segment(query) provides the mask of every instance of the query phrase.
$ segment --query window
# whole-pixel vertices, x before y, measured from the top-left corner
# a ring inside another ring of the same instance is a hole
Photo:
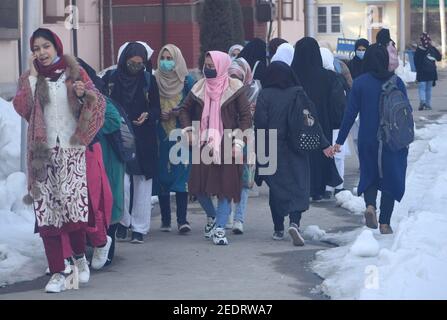
[[[283,0],[282,3],[282,19],[285,20],[293,20],[294,8],[294,0]]]
[[[66,17],[65,10],[66,7],[70,5],[70,0],[61,1],[59,0],[43,0],[43,22],[46,24],[50,24],[55,23],[59,21],[65,21]]]
[[[341,6],[319,6],[317,11],[318,19],[318,33],[341,33]]]
[[[368,16],[370,24],[379,24],[379,25],[383,23],[383,10],[384,10],[383,6],[370,5],[369,7],[368,5]]]

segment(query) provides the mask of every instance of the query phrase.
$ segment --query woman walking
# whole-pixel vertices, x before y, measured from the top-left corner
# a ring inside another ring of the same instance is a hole
[[[302,91],[299,82],[291,68],[285,63],[277,61],[271,63],[267,70],[266,79],[263,83],[263,89],[258,97],[255,115],[255,130],[277,130],[277,171],[272,175],[258,175],[256,181],[259,186],[265,180],[269,187],[269,201],[274,227],[273,240],[284,240],[284,220],[287,215],[290,221],[288,231],[295,246],[304,246],[304,241],[299,230],[302,213],[309,209],[310,185],[310,168],[308,152],[297,152],[291,149],[288,140],[288,130],[292,130],[288,124],[289,108],[296,107],[305,102],[296,102],[298,91]],[[320,131],[321,138],[320,152],[331,157],[331,147]]]
[[[39,28],[34,32],[30,41],[32,52],[30,60],[30,70],[20,77],[18,91],[14,100],[14,109],[29,123],[28,132],[28,185],[29,195],[24,199],[28,204],[33,204],[36,217],[36,227],[43,241],[52,277],[46,286],[46,292],[60,292],[66,290],[64,270],[64,236],[68,239],[74,254],[75,265],[79,271],[79,283],[87,283],[91,274],[85,256],[85,232],[89,219],[89,208],[86,169],[86,148],[103,124],[105,103],[103,97],[96,89],[85,71],[81,68],[73,57],[64,55],[62,42],[58,36],[48,29]]]
[[[188,135],[190,143],[199,148],[202,156],[199,164],[193,164],[189,184],[189,192],[196,196],[207,214],[208,220],[205,229],[205,237],[212,237],[215,245],[228,245],[224,228],[231,210],[230,205],[231,201],[239,203],[242,189],[242,165],[235,164],[234,159],[241,158],[244,142],[239,139],[233,139],[232,150],[224,150],[224,129],[239,130],[243,131],[251,127],[251,116],[248,102],[243,85],[239,80],[230,78],[228,72],[231,60],[227,53],[216,51],[211,51],[206,54],[203,72],[205,77],[196,83],[183,103],[180,113],[180,121],[184,130]],[[232,164],[224,164],[225,153],[234,155]],[[192,125],[192,121],[200,121],[200,128],[196,133]],[[217,211],[210,196],[218,196],[218,201]],[[203,155],[208,155],[206,162]],[[194,136],[199,137],[193,140]]]
[[[163,46],[158,57],[158,69],[155,73],[155,75],[160,93],[161,115],[161,120],[158,125],[159,153],[159,166],[158,181],[156,189],[159,196],[159,203],[161,211],[161,217],[162,221],[161,230],[167,232],[171,231],[171,216],[170,195],[171,191],[176,193],[177,214],[177,228],[180,233],[186,233],[192,230],[187,219],[188,189],[187,184],[190,172],[190,165],[181,163],[176,165],[172,164],[169,158],[170,151],[177,141],[170,141],[169,136],[172,130],[180,128],[180,124],[178,120],[179,112],[179,107],[192,88],[194,81],[192,77],[188,74],[186,63],[179,48],[171,44]]]
[[[138,42],[127,43],[120,56],[117,69],[107,73],[104,78],[112,99],[121,105],[132,123],[135,134],[136,152],[136,160],[127,164],[125,180],[125,208],[123,218],[118,226],[116,236],[117,240],[122,241],[127,240],[127,230],[131,226],[132,234],[131,243],[143,243],[143,237],[149,232],[151,213],[152,180],[156,174],[158,165],[157,124],[160,118],[160,100],[157,82],[152,74],[152,70],[147,70],[148,62],[150,58],[149,51],[144,45]]]
[[[379,174],[379,165],[378,161],[379,143],[377,136],[380,118],[379,109],[382,85],[392,77],[395,73],[388,71],[389,61],[388,53],[385,47],[376,43],[367,49],[365,56],[365,74],[356,79],[349,97],[348,105],[334,149],[339,153],[358,114],[360,118],[358,145],[360,165],[360,181],[358,187],[358,195],[363,194],[367,208],[365,214],[367,227],[376,229],[378,226],[376,214],[376,201],[378,190],[382,191],[380,209],[380,233],[385,234],[393,233],[390,223],[395,200],[400,201],[404,195],[408,148],[404,148],[398,151],[393,151],[384,144],[381,162],[382,160],[383,178]],[[402,80],[397,77],[397,87],[406,95],[406,89]]]

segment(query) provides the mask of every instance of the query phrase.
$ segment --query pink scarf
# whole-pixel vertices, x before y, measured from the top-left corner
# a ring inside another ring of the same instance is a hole
[[[227,53],[216,51],[209,51],[217,72],[217,77],[212,79],[205,78],[205,87],[204,108],[202,113],[200,135],[202,145],[207,144],[212,148],[213,154],[213,162],[220,165],[220,156],[221,144],[224,130],[221,115],[221,102],[222,96],[229,85],[229,79],[228,70],[231,64],[231,60]]]

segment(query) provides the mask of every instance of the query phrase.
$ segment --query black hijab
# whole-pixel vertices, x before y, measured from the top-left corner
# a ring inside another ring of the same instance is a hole
[[[107,93],[104,81],[99,77],[94,69],[82,59],[78,57],[77,60],[80,66],[85,70],[97,89],[104,95],[108,94]]]
[[[390,33],[389,29],[384,28],[379,31],[376,36],[376,43],[378,43],[383,45],[386,47],[390,41],[392,41],[391,36],[390,38]]]
[[[117,73],[117,80],[115,84],[113,98],[117,99],[125,108],[129,108],[138,93],[143,94],[143,90],[145,83],[144,69],[140,71],[137,75],[131,75],[128,70],[127,65],[127,61],[131,58],[137,56],[141,57],[145,66],[148,66],[148,57],[146,48],[138,43],[134,42],[128,44],[122,53],[118,62]]]
[[[299,82],[295,74],[291,68],[286,63],[279,61],[275,61],[268,66],[266,70],[266,76],[262,84],[262,88],[274,88],[285,89],[299,85]]]
[[[299,81],[304,84],[308,78],[312,76],[316,69],[323,69],[323,64],[319,46],[317,41],[313,38],[309,37],[304,37],[296,43],[294,56],[291,67],[295,73],[298,77]]]
[[[249,42],[240,53],[237,58],[244,58],[249,64],[252,70],[253,71],[257,61],[259,61],[258,65],[254,73],[254,79],[260,80],[262,81],[264,77],[267,64],[266,65],[267,55],[267,46],[266,42],[258,38],[256,38]]]
[[[360,59],[357,55],[354,55],[353,59],[349,61],[348,66],[353,80],[364,73],[364,60]],[[362,46],[366,48],[366,50],[369,46],[369,41],[363,38],[359,39],[355,42],[355,47],[354,52],[357,51],[360,46]]]
[[[377,43],[368,47],[365,54],[364,63],[364,71],[371,73],[375,78],[382,80],[388,80],[394,73],[388,71],[389,59],[388,53],[386,47],[378,43]]]

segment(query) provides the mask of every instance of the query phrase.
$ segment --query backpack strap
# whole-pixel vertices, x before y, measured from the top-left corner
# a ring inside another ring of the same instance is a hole
[[[253,69],[252,74],[254,75],[258,66],[260,62],[261,61],[256,61],[256,62]]]

